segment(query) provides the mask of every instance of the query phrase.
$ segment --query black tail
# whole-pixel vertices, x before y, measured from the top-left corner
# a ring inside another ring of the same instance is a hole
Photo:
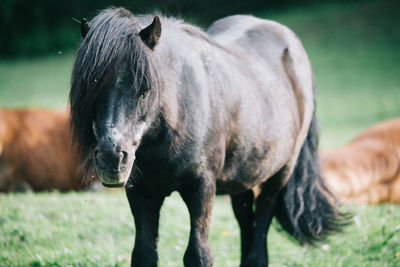
[[[307,137],[301,149],[294,171],[287,184],[280,193],[278,197],[276,212],[276,218],[284,229],[302,243],[307,243],[312,244],[316,241],[323,240],[329,233],[339,231],[342,225],[347,224],[348,216],[337,211],[336,199],[325,185],[321,176],[318,155],[318,128],[316,118],[314,113]]]

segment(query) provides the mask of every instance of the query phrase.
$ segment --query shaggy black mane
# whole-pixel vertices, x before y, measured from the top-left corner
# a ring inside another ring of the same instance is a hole
[[[138,34],[141,29],[138,20],[128,10],[121,8],[109,8],[98,14],[90,23],[90,29],[86,36],[82,41],[78,50],[72,74],[71,89],[69,97],[70,107],[71,112],[70,117],[70,124],[72,131],[74,144],[77,144],[81,156],[81,160],[87,171],[90,166],[90,156],[95,144],[95,139],[92,128],[94,109],[98,97],[114,83],[119,70],[118,67],[126,63],[130,70],[130,74],[132,78],[132,96],[138,90],[145,87],[154,89],[157,85],[156,71],[152,62],[151,50],[145,46]]]

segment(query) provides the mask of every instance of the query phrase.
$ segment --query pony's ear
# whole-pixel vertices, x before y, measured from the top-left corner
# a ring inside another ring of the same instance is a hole
[[[80,26],[81,34],[84,39],[87,34],[90,28],[89,24],[85,18],[82,18]]]
[[[142,40],[150,49],[154,49],[154,48],[157,44],[161,34],[161,24],[160,20],[158,16],[155,16],[153,22],[148,26],[139,32],[139,35]]]

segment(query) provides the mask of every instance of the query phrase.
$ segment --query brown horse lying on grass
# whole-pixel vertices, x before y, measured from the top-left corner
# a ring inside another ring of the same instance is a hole
[[[385,202],[400,203],[400,118],[396,118],[380,123],[370,128],[359,135],[348,144],[336,150],[321,152],[321,159],[323,174],[328,185],[337,195],[342,203],[349,203],[347,202],[375,204]]]
[[[29,189],[36,191],[50,190],[55,189],[62,191],[83,189],[86,185],[82,173],[79,168],[78,156],[76,152],[72,147],[71,137],[68,127],[68,116],[67,112],[58,112],[40,109],[0,109],[0,192],[17,191]]]

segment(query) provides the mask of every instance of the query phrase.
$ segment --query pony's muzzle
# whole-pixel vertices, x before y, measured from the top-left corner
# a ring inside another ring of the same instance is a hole
[[[126,176],[128,159],[128,153],[121,148],[121,146],[113,144],[104,144],[104,143],[97,146],[94,151],[94,161],[97,173],[99,176],[104,186],[111,187],[120,187],[125,185],[127,178]]]
[[[123,171],[126,166],[127,161],[128,159],[128,155],[126,151],[121,151],[120,147],[118,146],[117,145],[116,149],[109,149],[107,150],[103,149],[101,150],[97,148],[95,150],[95,161],[98,169],[101,170],[107,170],[113,172],[118,172]]]

